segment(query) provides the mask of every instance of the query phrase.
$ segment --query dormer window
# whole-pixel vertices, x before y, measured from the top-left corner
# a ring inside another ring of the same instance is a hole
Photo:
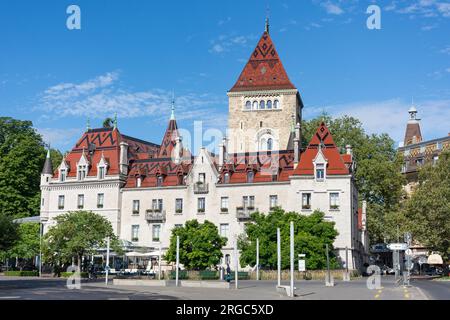
[[[105,179],[105,178],[107,171],[108,164],[102,152],[102,156],[98,164],[97,165],[98,175],[98,179],[101,180]]]
[[[321,163],[317,164],[316,165],[315,174],[317,182],[318,181],[323,181],[325,178],[325,164]]]
[[[85,165],[79,165],[78,168],[78,180],[82,181],[83,180],[86,178],[87,174],[87,166]]]
[[[136,187],[140,188],[142,183],[142,179],[139,175],[137,178],[136,176]]]
[[[67,173],[66,169],[61,169],[60,172],[59,181],[61,182],[65,182]]]
[[[230,182],[230,175],[229,173],[225,173],[224,176],[224,180],[223,182],[227,184],[228,183]]]
[[[253,183],[254,179],[254,172],[252,171],[248,171],[247,174],[247,182],[249,183]]]
[[[157,187],[162,187],[163,185],[163,176],[159,175],[161,176],[157,176]]]

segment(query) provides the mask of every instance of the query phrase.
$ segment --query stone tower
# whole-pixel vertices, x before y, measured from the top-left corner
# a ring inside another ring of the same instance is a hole
[[[266,19],[266,28],[243,70],[235,84],[227,94],[229,98],[228,143],[228,152],[233,153],[294,149],[295,125],[301,122],[301,112],[303,105],[298,91],[290,81],[277,52],[269,33],[268,21]]]
[[[408,113],[410,114],[410,119],[408,120],[404,141],[404,146],[408,146],[409,145],[418,143],[422,141],[422,138],[420,126],[420,119],[417,118],[417,109],[413,106],[409,109]]]

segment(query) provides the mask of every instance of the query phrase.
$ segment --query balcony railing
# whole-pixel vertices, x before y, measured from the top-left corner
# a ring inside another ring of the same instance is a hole
[[[209,185],[208,183],[196,182],[194,185],[194,193],[197,194],[205,194],[209,192]]]
[[[150,209],[146,211],[145,218],[148,222],[165,222],[166,218],[166,214],[165,210],[155,209]]]
[[[237,219],[241,221],[244,220],[249,220],[252,213],[259,211],[257,210],[259,209],[249,206],[247,207],[237,207],[236,210],[236,215]]]

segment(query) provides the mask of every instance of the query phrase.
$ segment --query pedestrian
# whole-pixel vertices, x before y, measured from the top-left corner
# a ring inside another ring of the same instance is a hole
[[[226,281],[229,282],[231,281],[231,269],[229,265],[229,263],[227,263],[226,274]]]

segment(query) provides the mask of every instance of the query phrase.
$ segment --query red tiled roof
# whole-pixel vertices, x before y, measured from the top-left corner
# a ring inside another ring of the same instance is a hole
[[[314,160],[318,153],[320,148],[327,162],[326,175],[342,175],[349,174],[349,169],[346,164],[344,159],[349,160],[347,155],[341,155],[333,140],[332,136],[325,124],[326,123],[322,123],[311,140],[306,150],[301,154],[300,161],[297,167],[294,171],[294,175],[314,175]]]
[[[129,146],[128,158],[132,160],[144,157],[152,157],[158,152],[159,146],[155,144],[127,136],[121,134],[118,129],[108,128],[101,128],[97,129],[92,129],[85,132],[75,145],[73,149],[65,156],[65,160],[69,168],[68,177],[76,177],[77,171],[77,165],[84,151],[86,157],[90,164],[87,176],[97,176],[97,166],[103,154],[108,165],[107,175],[115,175],[119,174],[120,146],[121,141],[127,142]],[[55,170],[54,177],[58,177],[58,170]]]
[[[291,83],[279,57],[271,38],[268,32],[264,32],[250,58],[239,77],[237,81],[230,91],[268,90],[275,89],[295,89],[295,86]]]
[[[176,144],[176,139],[178,136],[177,122],[173,119],[172,118],[169,122],[169,123],[162,141],[160,150],[158,156],[160,158],[171,157],[172,150],[173,150]]]

